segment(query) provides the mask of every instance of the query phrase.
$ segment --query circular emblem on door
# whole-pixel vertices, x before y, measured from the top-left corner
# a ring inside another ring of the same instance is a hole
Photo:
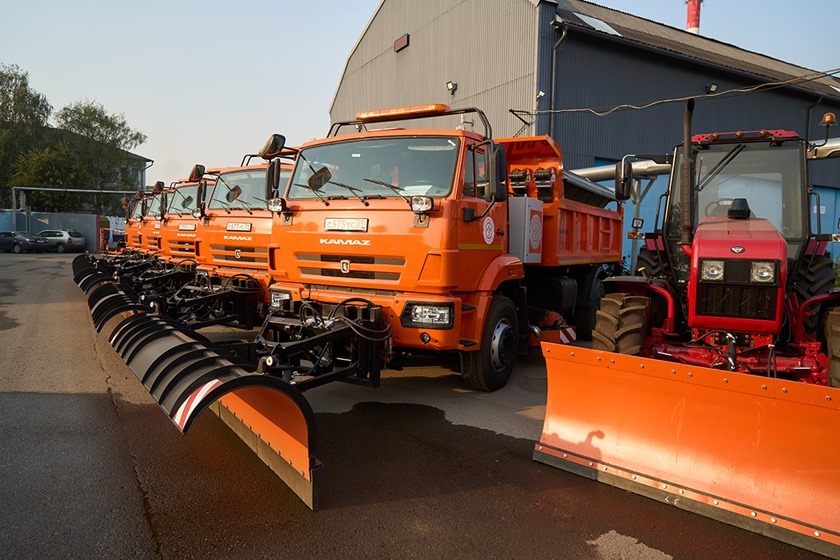
[[[236,259],[240,259],[241,257],[241,250],[237,249],[234,251],[234,255]]]
[[[745,249],[744,247],[740,246],[734,246],[732,247],[731,247],[730,251],[735,254],[739,254],[744,253]]]
[[[486,217],[482,225],[482,231],[484,242],[489,245],[492,244],[495,237],[495,225],[493,219],[490,217]]]

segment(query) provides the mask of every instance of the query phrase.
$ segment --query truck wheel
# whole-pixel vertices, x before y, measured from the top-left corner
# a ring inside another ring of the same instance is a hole
[[[506,384],[511,374],[518,351],[519,334],[516,308],[510,299],[502,296],[494,296],[490,303],[486,320],[484,325],[480,347],[477,351],[461,352],[462,368],[461,374],[465,383],[473,389],[490,392],[499,389]]]
[[[833,263],[831,259],[823,254],[814,257],[809,268],[805,270],[800,270],[794,282],[793,289],[799,299],[800,303],[813,296],[825,293],[834,286],[834,278]],[[819,325],[820,305],[812,307],[815,315],[805,318],[805,330],[809,333],[816,333]]]
[[[826,341],[825,352],[828,358],[828,385],[832,387],[836,387],[840,388],[840,308],[833,308],[828,311],[825,318],[823,330]]]
[[[619,293],[613,293],[605,296],[601,301],[601,306],[597,313],[596,324],[592,334],[593,344],[593,349],[632,355],[639,355],[646,335],[650,312],[650,297]]]

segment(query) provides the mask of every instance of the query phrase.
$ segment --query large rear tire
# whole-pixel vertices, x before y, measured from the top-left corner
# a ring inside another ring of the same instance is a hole
[[[665,278],[670,276],[668,264],[664,253],[651,251],[647,249],[641,249],[638,254],[637,257],[635,274],[646,277],[655,278]]]
[[[814,257],[807,270],[800,270],[794,283],[793,290],[801,303],[813,296],[827,293],[834,285],[834,278],[833,261],[825,255],[819,255]],[[820,322],[820,304],[812,307],[813,316],[805,318],[805,331],[812,334],[817,332]]]
[[[826,341],[826,346],[825,351],[828,358],[828,386],[840,388],[840,308],[831,308],[826,315],[823,326],[823,330]]]
[[[494,296],[491,301],[482,334],[479,350],[461,353],[462,378],[467,385],[474,389],[488,392],[498,390],[506,384],[511,374],[518,352],[519,333],[516,307],[511,300],[502,296]]]
[[[649,321],[651,300],[647,297],[622,293],[613,293],[605,296],[601,301],[601,306],[597,313],[596,324],[592,334],[593,349],[632,355],[639,355],[642,349]]]

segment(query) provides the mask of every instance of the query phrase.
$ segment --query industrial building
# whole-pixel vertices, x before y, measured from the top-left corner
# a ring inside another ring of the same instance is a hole
[[[437,102],[456,107],[479,107],[488,114],[495,137],[550,134],[562,148],[567,170],[615,163],[627,154],[665,154],[680,142],[684,102],[666,100],[696,97],[694,130],[706,132],[742,130],[788,129],[819,142],[826,134],[818,125],[824,112],[840,112],[840,81],[817,70],[805,68],[693,33],[581,0],[382,0],[348,58],[330,109],[331,122],[350,120],[360,110]],[[811,208],[819,214],[822,232],[835,229],[840,212],[840,161],[820,161],[811,166],[811,182],[820,199]],[[638,209],[651,230],[658,196],[664,189],[665,179],[658,180]],[[689,9],[699,7],[700,0],[689,0]]]

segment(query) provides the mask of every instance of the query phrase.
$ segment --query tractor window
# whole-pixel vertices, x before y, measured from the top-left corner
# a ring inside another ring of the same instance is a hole
[[[486,176],[486,168],[485,153],[483,148],[467,151],[466,163],[464,177],[464,196],[471,197],[478,197],[483,198],[485,193],[488,182]]]
[[[808,233],[806,194],[802,148],[798,142],[787,142],[775,145],[768,142],[735,144],[713,144],[699,150],[696,155],[695,172],[695,226],[706,218],[725,217],[734,198],[747,198],[752,216],[769,220],[788,242],[791,256],[795,255]],[[666,236],[672,240],[678,240],[680,233],[680,162],[682,154],[681,148],[677,153],[671,185],[672,193],[666,227]]]
[[[220,174],[216,182],[212,195],[208,204],[208,208],[230,210],[237,209],[242,210],[265,209],[265,189],[266,167],[230,172]]]
[[[381,137],[318,145],[303,150],[299,156],[288,190],[288,199],[348,199],[359,198],[370,199],[404,197],[419,195],[434,197],[447,196],[451,191],[460,144],[458,138],[438,137]]]

